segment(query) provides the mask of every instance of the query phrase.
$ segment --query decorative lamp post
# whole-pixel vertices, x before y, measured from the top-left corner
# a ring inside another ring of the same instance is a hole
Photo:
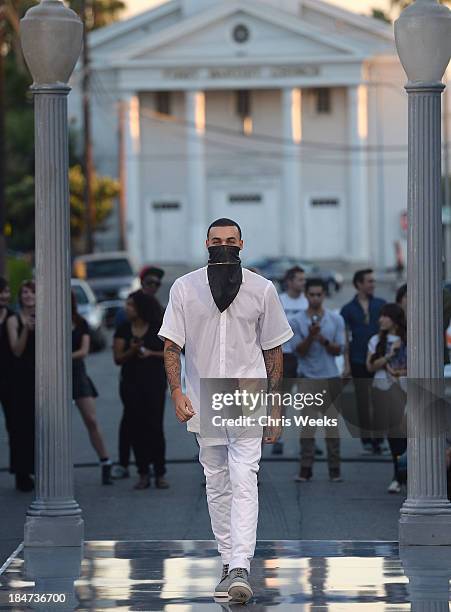
[[[398,53],[407,76],[409,159],[408,184],[408,336],[408,496],[401,509],[399,527],[400,545],[451,545],[451,506],[447,498],[445,456],[445,418],[443,404],[440,400],[443,392],[443,355],[442,232],[440,191],[441,187],[441,96],[444,86],[441,81],[450,58],[451,48],[451,17],[449,9],[434,0],[417,0],[404,10],[395,24],[395,36]]]
[[[29,9],[21,22],[21,39],[23,52],[34,81],[31,89],[34,95],[35,115],[36,281],[36,498],[27,511],[24,538],[25,546],[81,546],[83,539],[83,522],[80,509],[73,496],[73,468],[71,432],[72,375],[71,370],[70,247],[70,222],[69,207],[67,98],[70,88],[67,84],[80,53],[82,44],[82,24],[76,13],[69,9],[59,0],[42,0],[38,5]]]

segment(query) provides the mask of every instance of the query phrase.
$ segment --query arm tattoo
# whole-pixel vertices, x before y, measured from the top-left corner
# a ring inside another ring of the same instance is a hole
[[[177,344],[167,339],[164,346],[164,360],[167,377],[171,393],[176,389],[181,387],[181,364],[180,357],[181,349]]]
[[[268,392],[276,391],[279,390],[283,375],[283,358],[281,345],[272,349],[267,350],[263,350],[263,354],[268,378]]]

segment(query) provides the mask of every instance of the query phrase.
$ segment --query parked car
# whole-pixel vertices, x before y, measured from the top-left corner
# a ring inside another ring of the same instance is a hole
[[[89,326],[91,341],[91,349],[93,352],[103,350],[107,344],[105,329],[104,313],[103,308],[99,305],[93,292],[88,283],[80,279],[71,278],[71,288],[74,292],[79,314],[86,319]]]
[[[103,307],[105,314],[106,327],[113,327],[117,310],[123,307],[129,293],[140,288],[140,283],[136,266],[127,252],[117,251],[91,254],[76,257],[73,262],[73,276],[88,282],[99,303]]]
[[[323,268],[319,265],[309,261],[303,261],[287,256],[282,256],[278,257],[269,257],[249,262],[248,267],[252,267],[258,270],[262,275],[276,283],[281,284],[287,270],[295,266],[303,268],[307,277],[319,277],[324,281],[328,296],[340,290],[343,283],[343,276],[339,273],[335,271]]]

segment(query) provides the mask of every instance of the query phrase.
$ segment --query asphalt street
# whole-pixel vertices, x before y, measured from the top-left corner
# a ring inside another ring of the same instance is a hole
[[[295,428],[284,433],[284,456],[275,459],[265,447],[260,472],[260,506],[258,539],[359,540],[396,540],[399,509],[405,494],[390,495],[385,491],[393,475],[389,455],[378,458],[362,456],[359,441],[351,436],[342,422],[342,483],[329,483],[324,458],[315,465],[313,481],[297,485],[292,479],[298,470],[299,439]],[[75,496],[83,511],[86,539],[126,540],[185,539],[212,539],[212,535],[206,504],[202,470],[197,461],[197,446],[195,440],[175,418],[171,403],[168,396],[165,415],[168,466],[167,477],[171,486],[168,490],[149,489],[137,492],[132,488],[136,478],[133,467],[131,478],[115,482],[112,486],[100,486],[100,470],[77,408],[73,406],[73,441],[75,485]],[[97,410],[98,418],[111,457],[117,461],[117,434],[122,410],[118,393],[118,367],[113,364],[110,338],[107,350],[88,356],[87,368],[98,389]],[[25,513],[34,495],[15,491],[13,477],[7,471],[7,443],[4,421],[0,417],[0,566],[22,540]],[[339,307],[353,295],[352,287],[347,285],[327,305],[332,308]],[[393,300],[393,285],[386,283],[380,286],[378,294]],[[168,288],[167,283],[162,289],[161,300],[166,301]],[[318,437],[320,448],[325,449],[321,430]]]

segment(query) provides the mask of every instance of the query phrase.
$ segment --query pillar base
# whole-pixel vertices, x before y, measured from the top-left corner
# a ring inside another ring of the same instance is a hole
[[[24,528],[24,545],[34,547],[47,547],[51,546],[60,547],[80,547],[84,539],[84,522],[80,515],[75,515],[71,516],[56,517],[48,516],[27,516]]]
[[[451,511],[450,513],[441,515],[435,514],[426,515],[402,514],[399,521],[399,543],[403,546],[429,546],[433,545],[438,546],[451,546]]]

